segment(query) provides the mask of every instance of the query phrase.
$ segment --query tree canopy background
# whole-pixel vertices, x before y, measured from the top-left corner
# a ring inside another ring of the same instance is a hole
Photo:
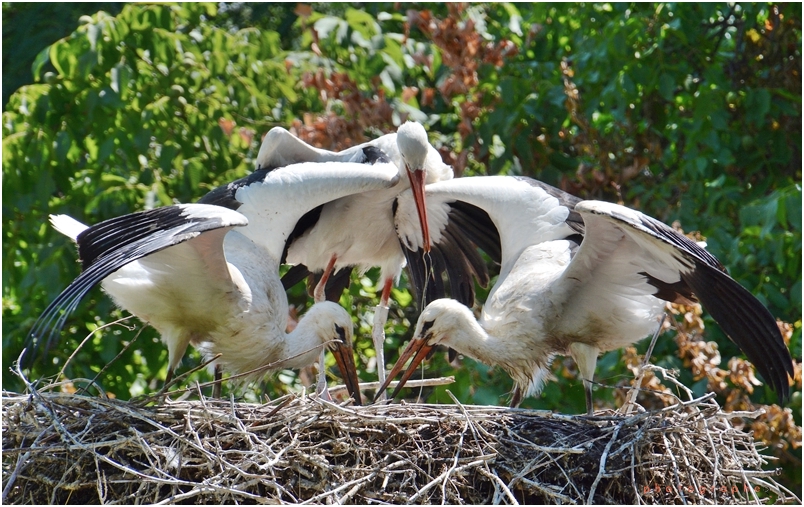
[[[715,390],[722,405],[737,410],[753,404],[769,404],[766,415],[751,423],[756,438],[767,442],[800,490],[801,444],[801,4],[366,4],[358,8],[345,4],[3,4],[3,387],[11,391],[22,387],[10,370],[36,317],[79,272],[74,246],[47,224],[48,213],[67,213],[88,224],[150,207],[197,200],[210,189],[251,172],[262,135],[276,124],[289,128],[306,141],[326,149],[340,149],[395,129],[406,117],[426,124],[433,143],[458,175],[521,174],[534,177],[577,195],[624,203],[706,240],[709,250],[780,320],[796,364],[795,394],[785,409],[774,405],[775,394],[759,383],[737,349],[699,307],[673,307],[677,329],[659,339],[652,361],[679,370],[679,378],[699,394]],[[132,319],[94,334],[64,370],[66,378],[94,378],[113,396],[126,398],[159,388],[166,372],[167,351],[153,330]],[[426,365],[426,376],[454,374],[457,383],[421,392],[429,402],[450,402],[446,388],[465,403],[504,404],[512,383],[505,373],[464,358],[456,368],[438,353]],[[30,379],[56,375],[81,341],[92,331],[124,315],[96,288],[68,320],[58,346],[28,372]],[[340,300],[355,318],[360,378],[376,380],[376,366],[369,336],[377,289],[377,271],[368,271]],[[526,400],[523,406],[577,413],[584,411],[583,389],[572,360],[559,358],[542,397]],[[386,353],[390,364],[411,334],[418,312],[403,275],[388,319]],[[646,343],[603,355],[595,379],[614,386],[628,384]],[[254,399],[264,391],[274,396],[299,386],[299,374],[288,371],[244,394]],[[618,389],[596,389],[598,407],[622,402]],[[309,301],[300,285],[289,296],[302,313]],[[184,360],[184,369],[200,361],[193,352]],[[667,390],[654,378],[649,387]]]

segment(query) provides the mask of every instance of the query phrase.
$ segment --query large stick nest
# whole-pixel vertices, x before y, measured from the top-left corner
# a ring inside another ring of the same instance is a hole
[[[330,403],[314,397],[287,396],[264,405],[206,399],[144,404],[33,389],[30,394],[3,393],[2,413],[3,459],[3,499],[5,503],[55,504],[60,503],[361,503],[483,504],[498,503],[610,503],[614,504],[665,503],[762,503],[768,501],[801,503],[797,497],[774,480],[774,471],[762,470],[769,458],[760,454],[751,436],[733,427],[731,418],[753,414],[724,414],[710,395],[656,411],[629,415],[567,416],[540,411],[461,405],[377,405],[361,407]]]

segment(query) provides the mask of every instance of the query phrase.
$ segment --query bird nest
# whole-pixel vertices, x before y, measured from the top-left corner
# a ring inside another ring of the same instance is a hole
[[[383,404],[361,407],[328,402],[313,396],[286,396],[264,405],[203,398],[195,401],[129,402],[39,389],[26,394],[2,393],[3,502],[16,504],[165,503],[330,503],[481,504],[602,503],[621,504],[801,502],[774,479],[775,472],[762,469],[772,459],[760,454],[751,435],[735,428],[730,420],[757,414],[723,413],[711,395],[679,403],[662,410],[625,415],[567,416],[549,412],[470,405]]]

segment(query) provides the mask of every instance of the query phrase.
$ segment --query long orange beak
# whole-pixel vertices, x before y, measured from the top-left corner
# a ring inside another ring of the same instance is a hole
[[[430,253],[430,240],[429,229],[427,221],[425,199],[425,179],[426,175],[423,169],[411,171],[406,164],[406,168],[418,214],[423,235],[423,248],[425,253]]]
[[[375,396],[374,403],[381,393],[387,388],[390,383],[399,373],[403,369],[404,365],[411,356],[415,356],[406,370],[390,398],[395,398],[409,378],[434,347],[434,345],[427,345],[426,339],[414,338],[410,342],[388,375],[384,383]]]
[[[362,399],[359,387],[359,382],[354,361],[353,352],[351,344],[347,344],[343,337],[342,340],[335,343],[335,347],[332,351],[348,392],[358,406],[362,405]]]

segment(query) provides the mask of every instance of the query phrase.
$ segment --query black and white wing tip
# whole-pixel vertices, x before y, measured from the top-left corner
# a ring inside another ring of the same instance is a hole
[[[722,263],[697,243],[658,220],[631,209],[600,201],[583,201],[577,205],[576,210],[614,218],[625,226],[629,226],[673,247],[675,256],[690,268],[679,273],[681,280],[672,284],[663,282],[643,273],[657,289],[656,297],[673,302],[681,300],[698,300],[720,326],[725,333],[746,355],[761,375],[777,394],[780,403],[789,398],[790,391],[789,378],[794,377],[794,369],[790,352],[785,344],[775,319],[768,309],[747,290],[728,275]]]
[[[217,206],[198,204],[184,204],[157,208],[113,218],[99,223],[80,232],[76,238],[83,271],[64,291],[52,301],[35,323],[26,341],[29,362],[35,358],[35,351],[44,344],[44,351],[48,350],[69,315],[88,291],[110,274],[133,261],[191,239],[205,232],[223,228],[248,225],[247,219],[237,212]]]

